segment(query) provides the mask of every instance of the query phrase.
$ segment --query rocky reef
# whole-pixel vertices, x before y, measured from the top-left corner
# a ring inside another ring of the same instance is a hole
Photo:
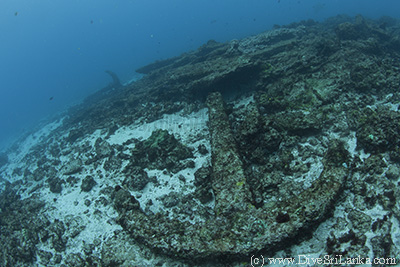
[[[100,91],[82,104],[71,109],[66,117],[61,118],[16,144],[5,154],[0,155],[0,239],[4,245],[0,249],[0,266],[154,266],[240,266],[251,263],[252,257],[295,258],[299,255],[313,255],[321,259],[355,258],[386,259],[385,266],[399,262],[400,244],[400,115],[400,21],[388,17],[372,20],[362,17],[336,16],[323,22],[303,21],[275,28],[257,35],[224,43],[209,41],[197,50],[177,57],[152,63],[137,70],[145,76],[140,80],[107,93]]]

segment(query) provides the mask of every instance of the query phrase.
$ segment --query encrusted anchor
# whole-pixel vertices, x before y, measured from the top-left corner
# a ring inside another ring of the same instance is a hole
[[[348,174],[348,168],[341,162],[328,162],[327,158],[324,159],[324,169],[319,178],[314,181],[311,187],[305,190],[295,198],[269,203],[264,207],[256,208],[251,202],[251,192],[244,173],[243,165],[237,150],[224,107],[224,102],[221,94],[217,92],[209,95],[207,101],[209,112],[209,124],[212,152],[212,186],[215,198],[214,216],[196,224],[186,221],[164,217],[157,214],[146,215],[140,208],[136,199],[123,189],[119,189],[116,193],[115,199],[116,207],[119,212],[118,222],[137,240],[141,241],[150,247],[160,250],[168,254],[196,261],[207,258],[241,258],[266,249],[271,250],[281,248],[286,241],[292,240],[306,230],[320,222],[333,207],[336,199]]]

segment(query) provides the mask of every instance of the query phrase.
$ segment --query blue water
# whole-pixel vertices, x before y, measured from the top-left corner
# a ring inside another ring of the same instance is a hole
[[[328,17],[340,14],[354,15],[361,14],[370,18],[377,18],[384,15],[400,18],[400,1],[396,0],[231,0],[113,0],[0,0],[0,149],[43,119],[53,115],[80,101],[89,94],[107,85],[112,79],[103,71],[112,70],[118,74],[122,82],[126,82],[135,77],[135,69],[159,59],[164,59],[196,48],[210,39],[222,42],[245,37],[270,29],[274,24],[284,24],[310,18],[320,21]]]

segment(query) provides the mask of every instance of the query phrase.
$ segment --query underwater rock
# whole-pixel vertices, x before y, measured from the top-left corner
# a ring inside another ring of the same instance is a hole
[[[208,154],[209,151],[207,149],[204,144],[200,144],[197,149],[198,151],[201,155],[205,155]]]
[[[72,253],[68,254],[64,257],[64,261],[66,266],[102,266],[100,260],[97,255],[93,255],[91,251],[83,251],[86,253]],[[85,243],[85,247],[87,247],[91,245],[89,245]]]
[[[68,238],[64,236],[64,234],[66,230],[65,226],[63,222],[57,219],[55,219],[53,223],[48,227],[49,231],[50,240],[52,247],[55,251],[60,252],[65,251]]]
[[[81,189],[82,191],[87,192],[91,191],[92,188],[96,185],[97,185],[97,183],[94,179],[93,177],[88,175],[89,176],[87,176],[82,180]]]
[[[351,158],[349,153],[345,147],[345,143],[344,142],[339,140],[334,139],[330,141],[328,145],[328,149],[325,154],[324,157],[323,162],[324,160],[324,166],[330,166],[341,167],[338,165],[345,164],[349,165],[351,161]]]
[[[70,143],[71,144],[73,143],[80,138],[83,137],[84,133],[82,129],[81,128],[79,129],[72,129],[69,133],[69,134],[66,138],[66,142]]]
[[[360,211],[354,209],[350,211],[349,210],[348,217],[349,221],[352,222],[353,227],[355,231],[360,232],[363,234],[364,234],[370,230],[371,223],[372,221],[371,217],[364,213]]]
[[[387,171],[386,172],[386,177],[389,179],[394,180],[399,178],[400,176],[400,170],[399,166],[395,165],[390,165]]]
[[[135,210],[140,208],[140,204],[139,203],[128,191],[121,188],[122,187],[117,187],[112,197],[113,199],[115,208],[119,211],[124,212],[132,210]]]
[[[368,92],[374,89],[382,88],[386,81],[386,75],[381,73],[375,62],[371,60],[360,62],[361,63],[354,64],[350,71],[350,77],[353,87],[357,90],[361,92]]]
[[[376,236],[371,239],[371,243],[374,256],[374,258],[387,259],[391,257],[391,247],[394,245],[391,234],[392,232],[392,223],[388,220],[382,222],[380,229],[381,234]]]
[[[335,31],[340,40],[354,40],[362,37],[362,36],[361,32],[358,31],[358,27],[352,23],[348,22],[341,23],[343,24],[338,25]]]
[[[69,238],[73,238],[80,234],[86,227],[83,220],[80,216],[67,215],[64,219],[65,225],[67,227],[68,233]]]
[[[66,180],[66,182],[67,182],[69,186],[74,187],[77,183],[78,185],[79,179],[77,177],[73,176],[69,176]]]
[[[11,188],[10,184],[7,184],[5,189],[0,194],[0,241],[2,245],[0,247],[0,266],[27,266],[35,262],[38,250],[36,246],[39,242],[42,242],[48,238],[47,227],[50,223],[46,217],[41,213],[44,203],[33,197],[28,198],[21,200],[19,195]]]
[[[78,173],[82,170],[82,162],[80,158],[75,158],[71,160],[64,166],[63,166],[62,170],[64,175],[70,175]]]
[[[182,201],[182,199],[181,194],[180,194],[176,192],[170,192],[170,193],[165,195],[161,197],[160,196],[160,201],[163,203],[164,207],[169,208],[174,207],[181,203]]]
[[[94,145],[96,154],[96,158],[99,159],[106,157],[111,157],[115,154],[114,151],[114,150],[110,144],[106,141],[101,138],[98,138],[95,143]]]
[[[204,204],[211,201],[213,198],[212,190],[211,175],[211,168],[208,166],[203,166],[197,170],[194,175],[195,179],[194,180],[194,184],[196,187],[194,194],[195,197],[200,200],[201,203]]]
[[[37,253],[37,254],[40,258],[40,263],[46,266],[52,265],[51,264],[51,260],[53,256],[53,253],[43,250],[39,249]]]
[[[105,161],[103,167],[107,172],[111,172],[116,170],[120,170],[122,165],[121,157],[122,156],[120,155],[124,153],[120,153],[119,157],[111,156]],[[129,157],[130,156],[126,157],[129,158]]]
[[[367,35],[372,35],[373,31],[368,24],[368,22],[361,15],[357,15],[354,22],[345,22],[340,24],[336,27],[335,31],[337,35],[340,40],[354,40],[362,38],[366,38],[369,36]]]
[[[125,168],[124,172],[129,173],[129,168],[130,169],[137,165],[141,166],[143,168],[164,170],[163,169],[176,173],[186,167],[182,161],[188,158],[193,158],[192,149],[184,145],[175,138],[174,135],[170,134],[165,130],[158,129],[152,132],[151,136],[145,140],[137,143],[132,151],[133,158],[130,164]]]
[[[362,113],[358,118],[359,122],[357,129],[357,146],[364,149],[367,152],[374,153],[378,153],[395,150],[400,144],[400,115],[399,113],[386,108],[380,108],[376,110],[369,108],[365,108]]]
[[[282,113],[276,114],[266,119],[266,123],[272,126],[280,132],[283,130],[288,132],[290,135],[294,135],[307,136],[314,135],[321,131],[324,122],[322,119],[322,115],[318,109],[313,112],[306,113],[302,111],[298,111]]]
[[[57,177],[54,177],[49,179],[48,178],[47,182],[49,185],[50,191],[54,193],[61,193],[62,189],[62,184],[66,182],[64,180]]]
[[[138,264],[137,253],[137,248],[133,240],[124,232],[120,232],[115,235],[104,242],[101,251],[101,266],[107,267],[122,266],[134,266]]]
[[[143,190],[146,185],[150,182],[155,182],[154,179],[149,178],[147,174],[141,167],[128,165],[124,170],[124,172],[126,176],[122,184],[128,188],[129,189],[135,191],[139,191]]]
[[[247,164],[249,160],[254,163],[264,163],[270,154],[277,151],[282,141],[282,133],[275,129],[268,120],[266,116],[261,116],[258,105],[250,104],[245,109],[244,114],[240,114],[232,116],[232,128],[234,136],[237,141],[240,152],[243,158],[244,163]],[[233,119],[235,117],[239,117],[241,119]],[[234,111],[235,114],[237,111]]]

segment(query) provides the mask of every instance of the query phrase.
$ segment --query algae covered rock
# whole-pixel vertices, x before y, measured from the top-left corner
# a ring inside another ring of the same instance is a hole
[[[166,169],[169,171],[176,172],[184,168],[184,164],[180,161],[193,157],[192,149],[184,145],[175,138],[174,135],[170,134],[165,130],[158,129],[154,131],[148,139],[137,143],[132,152],[135,162],[127,166],[128,169],[137,164],[142,167],[146,167],[150,169],[157,169],[161,170]]]
[[[65,175],[69,175],[79,173],[82,169],[82,163],[81,159],[77,158],[72,158],[63,168],[63,174]]]
[[[47,180],[47,181],[49,185],[50,191],[54,193],[61,193],[62,189],[62,184],[66,182],[64,180],[57,177],[54,177]]]
[[[143,189],[150,181],[153,181],[153,179],[150,179],[147,174],[141,167],[135,166],[130,166],[126,168],[125,169],[126,177],[123,182],[123,185],[125,185],[130,189],[135,191],[139,191]]]
[[[196,188],[194,195],[197,199],[199,199],[201,203],[205,204],[213,199],[210,173],[211,175],[211,168],[207,166],[203,166],[197,170],[194,175],[195,177],[194,184]]]
[[[89,176],[87,176],[82,180],[81,189],[82,191],[87,192],[91,191],[91,190],[97,183],[94,179],[93,177],[88,175]]]
[[[50,223],[46,217],[42,214],[42,209],[45,204],[41,201],[33,197],[22,199],[8,183],[0,195],[0,241],[2,245],[0,247],[0,266],[31,266],[34,262],[37,256],[38,250],[37,246],[41,238],[46,239],[48,234],[46,228]]]
[[[359,124],[357,130],[357,146],[368,152],[375,153],[390,151],[394,151],[400,146],[400,113],[385,108],[381,108],[377,110],[366,108],[359,117]]]

